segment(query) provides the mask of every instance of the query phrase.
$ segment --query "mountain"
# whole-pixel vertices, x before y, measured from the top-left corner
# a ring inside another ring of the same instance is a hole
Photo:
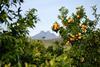
[[[39,40],[43,39],[47,40],[51,39],[55,39],[59,37],[54,34],[48,31],[46,32],[42,31],[31,38],[35,39],[39,39]]]

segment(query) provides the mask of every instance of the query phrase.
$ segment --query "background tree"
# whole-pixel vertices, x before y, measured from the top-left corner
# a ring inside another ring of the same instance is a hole
[[[23,56],[24,52],[25,52],[24,49],[26,46],[30,44],[30,43],[27,36],[28,34],[28,28],[32,28],[36,26],[33,24],[37,23],[38,19],[37,18],[36,12],[37,10],[33,8],[34,9],[29,10],[25,15],[26,16],[22,16],[21,13],[22,9],[21,11],[21,7],[16,6],[18,5],[22,6],[21,5],[23,2],[23,0],[0,0],[0,25],[5,24],[5,26],[7,29],[8,30],[1,29],[0,34],[0,64],[2,65],[9,64],[10,62],[11,66],[18,65],[20,65],[18,64],[22,61],[21,56]],[[17,10],[11,9],[13,7],[18,8]],[[29,56],[28,54],[27,56]]]

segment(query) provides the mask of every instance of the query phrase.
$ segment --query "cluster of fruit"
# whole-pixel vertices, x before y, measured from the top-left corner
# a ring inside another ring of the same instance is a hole
[[[80,40],[82,38],[82,34],[80,33],[75,34],[77,35],[69,34],[69,37],[67,43],[69,43],[73,42],[77,40]]]
[[[75,35],[71,34],[69,36],[69,41],[73,41],[81,39],[81,33],[79,33]]]
[[[69,24],[74,22],[74,19],[70,17],[68,18],[66,18],[62,20],[62,24],[65,26],[67,26]]]
[[[71,23],[75,22],[73,18],[69,17],[70,18],[66,18],[64,19],[63,17],[62,22],[65,27],[66,26]],[[80,15],[76,15],[77,19],[81,19],[81,16]],[[65,21],[64,22],[64,20],[65,20]]]
[[[88,29],[87,25],[83,24],[81,25],[80,25],[82,32],[86,33],[87,31],[87,27]]]
[[[79,21],[80,23],[79,23],[79,26],[81,28],[82,32],[80,32],[74,35],[73,34],[70,34],[68,38],[68,42],[72,42],[77,40],[80,40],[82,38],[82,34],[81,34],[83,32],[83,33],[86,33],[87,32],[87,28],[88,28],[86,24],[81,24],[80,20],[81,21],[82,18],[83,17],[83,11],[80,10],[78,9],[78,11],[76,12],[76,15],[74,17],[76,17],[76,20],[73,17],[67,17],[66,16],[64,17],[64,16],[59,16],[62,21],[62,23],[64,26],[68,26],[69,24],[74,23]],[[53,31],[57,32],[59,30],[60,27],[59,24],[56,22],[53,24],[52,29]],[[79,20],[77,21],[77,20]],[[80,24],[81,24],[81,25]]]
[[[68,19],[68,23],[70,23],[74,22],[74,19],[70,17]]]
[[[82,32],[87,32],[87,25],[83,24],[78,26],[82,27],[81,28]],[[79,11],[81,10],[77,11],[77,16],[75,16],[79,19],[83,18],[82,17],[79,13],[82,11]],[[87,17],[87,19],[88,19],[88,18]]]
[[[56,32],[59,30],[60,26],[57,22],[55,22],[52,27],[52,30]],[[67,26],[67,24],[75,22],[74,21],[74,19],[70,17],[69,17],[67,22],[63,22],[63,25],[66,26]],[[66,18],[66,20],[67,20],[67,19]]]
[[[56,32],[59,30],[60,26],[57,22],[55,22],[52,27],[52,30]]]

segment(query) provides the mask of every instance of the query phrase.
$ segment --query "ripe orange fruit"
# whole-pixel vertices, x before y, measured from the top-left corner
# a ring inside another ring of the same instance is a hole
[[[53,30],[56,31],[60,28],[59,24],[56,22],[55,22],[52,27]]]
[[[83,28],[82,32],[86,32],[88,30],[84,29]]]
[[[87,26],[83,24],[83,25],[80,26],[85,29],[87,28]]]
[[[81,27],[81,24],[78,25]]]
[[[81,35],[80,31],[79,33],[74,36],[76,36],[76,40],[78,40],[82,38]]]
[[[86,32],[87,31],[86,28],[87,30],[87,25],[82,24],[81,26],[82,32]]]
[[[81,57],[80,60],[81,63],[84,62],[84,57]]]
[[[74,36],[78,37],[80,35],[77,34]]]
[[[72,34],[69,35],[73,38],[76,37]]]
[[[69,18],[68,23],[71,23],[71,20]]]
[[[74,19],[69,17],[68,19],[68,23],[70,23],[74,22]]]
[[[81,36],[81,33],[78,33],[79,36]]]
[[[69,41],[74,41],[76,39],[72,38],[68,38],[71,40]]]
[[[79,36],[78,39],[81,39],[81,36]]]
[[[77,15],[77,18],[80,19],[82,17],[79,15]]]
[[[74,19],[73,18],[69,19],[72,21],[70,22],[74,22]]]

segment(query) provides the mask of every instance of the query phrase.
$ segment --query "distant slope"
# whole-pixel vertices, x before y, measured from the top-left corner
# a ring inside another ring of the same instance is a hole
[[[57,42],[61,43],[62,41],[62,39],[60,38],[55,38],[55,39],[43,40],[41,41],[43,42],[45,47],[51,46],[55,46],[56,45],[55,42]]]
[[[48,31],[47,32],[41,31],[41,32],[32,37],[33,39],[46,40],[59,38],[59,37],[52,33]]]

